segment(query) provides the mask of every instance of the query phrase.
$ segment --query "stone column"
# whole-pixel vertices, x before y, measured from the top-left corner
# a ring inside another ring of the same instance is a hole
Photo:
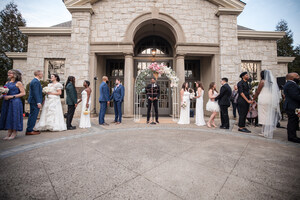
[[[182,85],[185,81],[185,68],[184,59],[184,55],[177,55],[176,60],[176,75],[179,79],[177,93],[178,104],[177,111],[179,112],[180,108],[181,103],[180,94],[181,87]],[[179,113],[176,113],[178,114],[179,117]]]
[[[125,96],[124,99],[124,117],[133,117],[134,96],[134,65],[133,58],[132,54],[127,54],[125,55],[124,78]]]

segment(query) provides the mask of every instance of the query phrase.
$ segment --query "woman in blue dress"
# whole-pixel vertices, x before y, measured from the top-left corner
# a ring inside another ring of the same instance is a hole
[[[2,139],[7,140],[11,140],[15,138],[17,134],[17,131],[22,131],[23,129],[23,105],[21,99],[25,94],[24,85],[23,87],[21,73],[17,70],[9,70],[8,73],[8,81],[5,86],[9,89],[9,92],[1,97],[1,98],[5,99],[3,101],[1,112],[0,123],[0,130],[8,130],[8,135],[4,138]]]

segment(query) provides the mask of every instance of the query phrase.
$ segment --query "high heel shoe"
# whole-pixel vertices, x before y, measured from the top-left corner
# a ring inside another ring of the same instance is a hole
[[[216,128],[217,127],[213,122],[211,125]]]
[[[208,122],[207,121],[207,125],[210,129],[211,128],[211,124]]]

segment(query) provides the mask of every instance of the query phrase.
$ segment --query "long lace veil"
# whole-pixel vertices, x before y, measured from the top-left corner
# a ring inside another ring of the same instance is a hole
[[[276,80],[272,74],[270,70],[265,70],[264,74],[265,80],[264,84],[265,92],[268,92],[271,98],[269,105],[268,103],[267,115],[265,116],[268,118],[264,121],[266,122],[263,127],[263,133],[265,137],[269,138],[273,138],[273,132],[276,128],[277,123],[278,123],[281,118],[280,106],[279,105],[281,98],[281,94]]]

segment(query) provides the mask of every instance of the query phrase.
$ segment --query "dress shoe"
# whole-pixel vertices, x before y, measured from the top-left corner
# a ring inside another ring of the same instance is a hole
[[[108,126],[110,125],[107,123],[103,123],[103,125]]]
[[[155,122],[159,124],[159,121],[158,120]]]
[[[224,126],[220,127],[220,129],[229,129],[229,127],[222,127]]]
[[[76,129],[76,126],[72,126],[73,129]]]
[[[77,128],[75,128],[72,126],[73,127],[68,127],[67,130],[73,130]]]
[[[38,131],[33,131],[31,132],[26,132],[26,135],[37,135],[41,133]]]
[[[246,133],[251,133],[251,131],[250,131],[246,128],[242,128],[241,130],[239,127],[238,131]]]
[[[300,143],[300,138],[296,137],[297,138],[289,138],[288,141],[296,143]]]
[[[115,123],[116,125],[121,124],[121,122],[117,122]]]

